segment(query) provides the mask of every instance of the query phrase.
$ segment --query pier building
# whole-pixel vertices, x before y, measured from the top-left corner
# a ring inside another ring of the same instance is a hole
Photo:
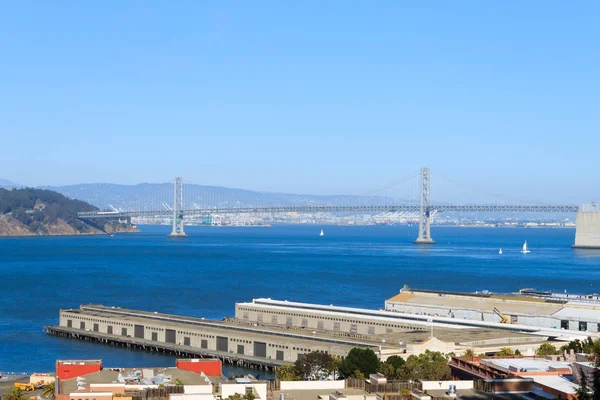
[[[276,368],[281,365],[295,362],[305,354],[316,351],[343,357],[353,348],[370,348],[383,360],[392,355],[410,356],[427,350],[458,353],[467,348],[474,348],[479,353],[492,353],[503,347],[510,347],[530,354],[550,336],[533,328],[530,333],[520,328],[500,324],[457,320],[435,320],[430,316],[406,315],[391,311],[362,309],[280,301],[267,299],[256,299],[251,302],[236,304],[236,317],[221,321],[96,305],[83,305],[76,309],[60,310],[59,325],[45,327],[47,334],[158,352],[167,352],[182,357],[215,357],[232,364],[268,368]]]
[[[491,323],[495,324],[502,323],[504,318],[506,328],[512,327],[529,331],[537,330],[551,337],[565,336],[564,340],[580,335],[584,338],[588,336],[599,337],[600,327],[600,298],[596,295],[552,294],[548,292],[537,292],[533,290],[523,290],[520,294],[503,295],[486,292],[473,294],[412,289],[405,286],[398,295],[386,300],[385,307],[387,311],[406,314],[434,316],[438,319],[445,319],[483,324]]]

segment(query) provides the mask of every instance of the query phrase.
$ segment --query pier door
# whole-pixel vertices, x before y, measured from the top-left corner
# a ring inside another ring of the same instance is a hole
[[[229,352],[228,351],[228,338],[226,337],[221,337],[217,336],[217,351]]]
[[[165,329],[165,342],[168,343],[176,343],[176,331],[174,330],[169,329]]]
[[[266,358],[267,354],[266,353],[266,343],[258,342],[254,342],[254,356],[259,357]]]
[[[134,337],[137,338],[144,338],[144,326],[140,325],[135,325],[134,328]]]

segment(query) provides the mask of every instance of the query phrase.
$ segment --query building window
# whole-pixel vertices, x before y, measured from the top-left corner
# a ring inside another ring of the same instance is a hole
[[[290,326],[294,323],[293,322],[291,317],[287,317],[286,321],[286,325]]]
[[[306,328],[307,326],[308,328],[308,321],[307,319],[303,319],[302,322],[302,327]]]
[[[249,318],[249,314],[248,312],[244,312],[243,314],[243,318],[244,320],[248,320]]]
[[[350,331],[350,332],[355,333],[357,333],[357,324],[351,324]]]
[[[274,314],[271,318],[271,323],[274,324],[278,324],[277,316],[275,315]]]
[[[375,327],[373,326],[369,326],[368,329],[368,334],[375,334]]]
[[[127,336],[127,328],[122,328],[121,333],[122,336]]]
[[[257,318],[257,322],[261,322],[262,324],[263,320],[263,316],[262,314],[258,314]]]
[[[324,328],[324,321],[318,321],[317,326],[318,329],[323,330]]]
[[[569,321],[567,320],[561,320],[561,321],[560,325],[561,329],[569,329]]]
[[[340,329],[340,323],[338,322],[334,322],[334,331],[339,331]]]
[[[587,331],[587,322],[580,321],[579,324],[579,331]]]

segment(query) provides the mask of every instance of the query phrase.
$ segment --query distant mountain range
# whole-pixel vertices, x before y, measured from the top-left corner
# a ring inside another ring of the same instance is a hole
[[[332,205],[344,205],[397,204],[399,200],[378,196],[365,196],[343,195],[322,196],[263,192],[214,186],[184,184],[184,207],[195,208],[194,203],[201,208],[226,207],[275,206]],[[156,184],[144,183],[135,185],[105,184],[82,184],[62,186],[44,186],[40,188],[56,191],[70,198],[84,201],[106,210],[110,206],[125,210],[139,210],[162,209],[167,205],[172,206],[173,200],[173,183]]]

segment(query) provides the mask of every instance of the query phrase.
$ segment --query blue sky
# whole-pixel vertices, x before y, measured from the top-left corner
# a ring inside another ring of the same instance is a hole
[[[180,174],[189,182],[262,190],[313,193],[365,193],[426,166],[457,181],[521,199],[563,202],[600,200],[598,159],[600,146],[600,2],[527,1],[485,2],[326,1],[138,2],[17,1],[3,3],[0,18],[0,124],[2,143],[0,177],[31,185],[94,182],[134,183],[167,181]]]

